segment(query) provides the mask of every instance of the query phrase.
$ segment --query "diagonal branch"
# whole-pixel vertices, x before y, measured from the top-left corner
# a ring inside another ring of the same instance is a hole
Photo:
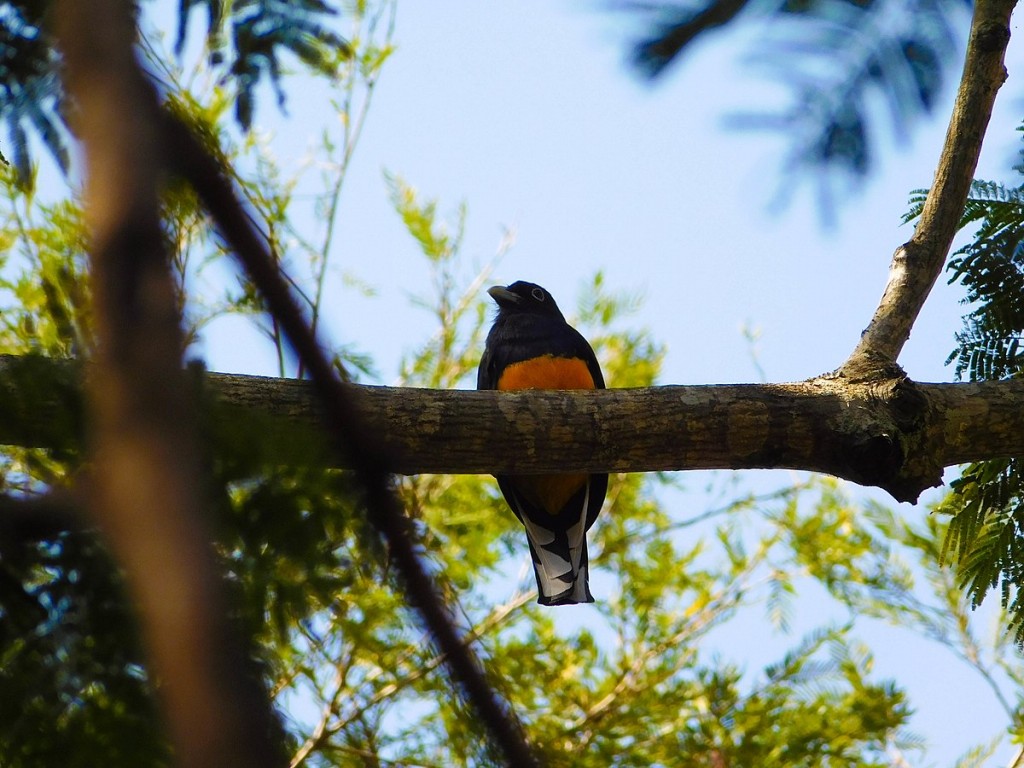
[[[962,78],[934,180],[912,238],[896,250],[891,263],[888,282],[873,317],[852,354],[838,372],[856,381],[892,371],[922,307],[945,263],[962,214],[998,89],[1006,79],[1004,56],[1010,35],[1009,19],[1017,0],[977,0],[975,7]]]
[[[313,390],[323,410],[324,420],[334,449],[348,460],[366,494],[365,498],[369,519],[388,543],[390,554],[401,575],[406,594],[423,619],[456,681],[510,765],[528,767],[538,763],[515,717],[487,682],[481,665],[454,624],[440,593],[418,555],[404,512],[390,486],[389,471],[393,462],[362,418],[351,396],[352,390],[341,382],[297,305],[279,269],[220,168],[186,127],[171,116],[165,116],[164,136],[177,170],[192,184],[218,228],[265,299],[271,315],[281,324],[304,369],[309,373]]]
[[[299,768],[316,749],[332,735],[343,730],[353,722],[361,718],[375,706],[393,697],[432,672],[446,662],[446,657],[439,653],[408,674],[385,685],[366,701],[356,706],[354,710],[340,717],[337,701],[341,691],[336,691],[330,705],[324,708],[321,718],[311,735],[292,758],[289,768]],[[515,612],[536,597],[536,590],[516,594],[509,602],[494,607],[490,614],[463,636],[466,644],[475,643]],[[372,673],[365,680],[373,679],[378,676]]]
[[[92,471],[88,484],[88,508],[126,574],[150,660],[149,670],[161,698],[178,764],[192,768],[273,765],[276,751],[269,737],[274,719],[255,677],[246,667],[246,654],[228,630],[224,601],[204,522],[197,419],[182,364],[183,341],[159,216],[158,192],[162,176],[157,100],[135,61],[133,3],[126,0],[62,0],[53,11],[59,45],[63,53],[68,91],[75,101],[77,129],[84,145],[87,168],[86,190],[97,346],[88,384]]]

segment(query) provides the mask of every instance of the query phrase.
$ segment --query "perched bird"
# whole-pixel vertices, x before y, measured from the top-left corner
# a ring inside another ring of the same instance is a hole
[[[486,340],[485,349],[478,370],[478,389],[505,390],[532,389],[593,389],[606,387],[595,353],[584,337],[567,323],[551,295],[537,284],[519,281],[506,287],[496,286],[487,290],[498,306],[498,314]],[[539,592],[538,602],[544,606],[594,602],[589,588],[586,533],[596,520],[607,492],[608,474],[498,475],[498,484],[509,506],[526,528]]]

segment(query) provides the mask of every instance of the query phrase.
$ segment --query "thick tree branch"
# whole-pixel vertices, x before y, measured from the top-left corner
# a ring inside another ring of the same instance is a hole
[[[884,489],[899,501],[914,501],[923,490],[940,484],[944,467],[970,461],[1024,453],[1024,380],[962,384],[919,384],[900,377],[856,384],[841,377],[823,377],[806,382],[766,385],[673,386],[591,392],[524,392],[508,393],[348,386],[363,423],[379,437],[392,463],[391,470],[401,473],[546,473],[584,470],[629,472],[704,469],[792,468],[825,473]],[[304,383],[209,374],[210,388],[225,402],[257,402],[311,424],[320,420]]]
[[[67,89],[76,102],[76,120],[87,160],[87,216],[91,234],[90,257],[98,347],[88,381],[91,469],[87,506],[126,573],[151,663],[149,669],[162,700],[178,764],[195,768],[274,765],[275,753],[268,736],[273,716],[253,674],[246,674],[246,654],[232,639],[226,625],[226,611],[203,517],[197,421],[181,362],[183,342],[161,229],[158,194],[162,173],[157,101],[135,62],[133,3],[126,0],[61,0],[54,9],[58,42],[64,55]]]
[[[862,484],[881,487],[900,500],[913,501],[923,489],[939,484],[943,467],[990,458],[1024,454],[1024,380],[946,384],[918,383],[899,378],[857,384],[843,377],[830,376],[796,384],[684,386],[590,392],[482,392],[345,385],[363,425],[379,438],[395,473],[535,473],[596,470],[630,472],[706,469],[789,468],[828,473]],[[250,454],[258,443],[263,460],[284,464],[326,461],[342,467],[352,464],[315,443],[325,417],[308,381],[209,373],[203,376],[211,433],[221,450]],[[47,425],[76,423],[78,367],[70,362],[0,356],[0,443],[62,448],[73,447],[74,436],[59,436]],[[23,388],[30,389],[31,397],[13,398]],[[32,385],[25,388],[26,370],[33,373]]]
[[[1003,61],[1010,35],[1009,22],[1016,0],[978,0],[975,5],[963,74],[934,180],[912,238],[896,250],[891,263],[888,281],[879,305],[853,353],[840,370],[841,374],[856,380],[868,379],[883,371],[892,371],[922,307],[945,263],[963,211],[997,93],[1007,76]]]
[[[0,494],[0,559],[2,559],[3,543],[15,541],[52,541],[65,532],[81,530],[86,527],[79,513],[81,505],[78,494],[62,489],[49,491],[45,495],[29,497]]]

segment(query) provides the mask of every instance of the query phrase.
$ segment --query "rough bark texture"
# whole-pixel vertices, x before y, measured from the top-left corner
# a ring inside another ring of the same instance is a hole
[[[579,470],[629,472],[698,469],[789,468],[829,473],[861,484],[881,487],[901,501],[913,501],[923,489],[939,484],[943,467],[981,459],[1024,454],[1024,381],[947,384],[916,383],[902,377],[855,384],[842,377],[827,376],[800,383],[759,385],[674,386],[582,392],[488,392],[347,386],[362,421],[378,439],[392,471],[403,473],[540,473]],[[262,443],[260,452],[269,462],[304,462],[327,454],[326,439],[313,448],[324,423],[309,382],[208,372],[201,380],[208,397],[208,421],[221,449],[251,451],[254,440]],[[78,419],[77,366],[70,362],[0,356],[0,442],[66,448]],[[339,467],[350,463],[336,455],[326,459]],[[30,375],[35,386],[23,385]]]
[[[918,384],[902,377],[856,384],[837,377],[823,377],[805,382],[768,385],[672,386],[642,389],[583,392],[525,392],[509,393],[351,387],[365,424],[379,436],[393,472],[406,473],[543,473],[579,470],[625,472],[698,469],[788,468],[822,472],[884,489],[899,501],[915,501],[922,490],[940,484],[943,467],[979,459],[1024,454],[1024,381],[967,384]],[[315,424],[319,417],[303,382],[209,374],[209,387],[224,402],[271,408],[293,420]]]
[[[1010,36],[1009,20],[1017,0],[977,0],[975,9],[962,78],[934,179],[912,238],[894,253],[885,290],[878,306],[858,345],[840,371],[849,378],[861,380],[896,372],[895,364],[920,311],[945,263],[963,211],[997,93],[1007,76],[1003,59]]]

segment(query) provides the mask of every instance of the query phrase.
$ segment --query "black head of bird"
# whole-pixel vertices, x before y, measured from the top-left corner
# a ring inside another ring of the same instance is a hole
[[[497,304],[500,312],[515,313],[533,313],[552,316],[565,321],[553,297],[544,289],[538,285],[524,281],[517,281],[506,287],[500,286],[494,286],[488,290],[488,294],[492,297]]]

